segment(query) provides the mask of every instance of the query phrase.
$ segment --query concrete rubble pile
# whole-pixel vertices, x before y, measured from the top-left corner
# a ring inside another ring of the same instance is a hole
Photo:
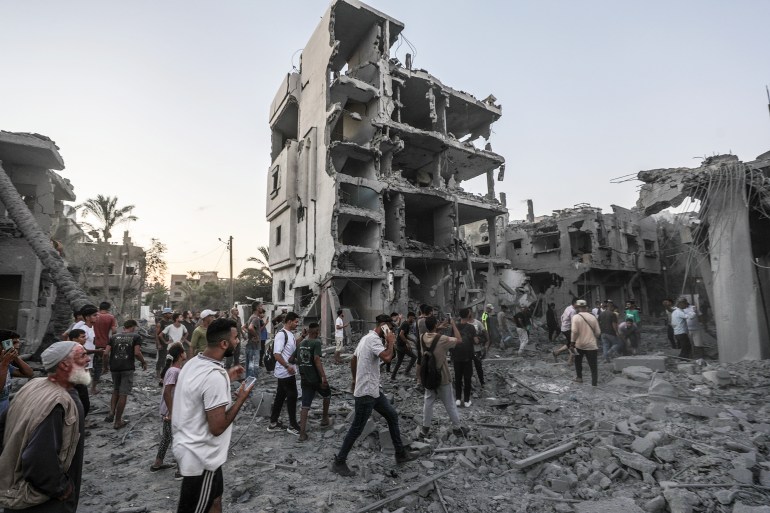
[[[343,479],[327,469],[349,426],[353,408],[348,365],[325,364],[334,393],[331,409],[335,421],[331,429],[320,429],[320,401],[311,409],[310,440],[301,444],[291,434],[266,432],[275,378],[263,373],[249,403],[234,426],[230,459],[225,467],[225,509],[234,512],[466,511],[565,512],[689,512],[716,511],[765,512],[770,501],[770,462],[767,458],[770,433],[770,409],[764,400],[770,383],[770,364],[760,361],[721,365],[711,362],[690,362],[667,356],[665,334],[660,327],[647,326],[644,341],[646,353],[620,365],[600,364],[599,388],[572,382],[574,371],[564,360],[554,364],[549,345],[541,342],[539,352],[520,358],[494,350],[484,361],[486,384],[482,390],[474,379],[473,406],[459,409],[463,423],[473,428],[466,439],[455,436],[442,405],[435,408],[431,439],[418,440],[424,401],[411,376],[399,375],[394,382],[383,370],[381,383],[400,415],[402,436],[422,457],[404,466],[396,466],[386,422],[375,414],[347,460],[358,475]],[[138,384],[127,408],[131,431],[115,431],[103,421],[101,412],[91,415],[84,473],[83,511],[139,512],[174,512],[180,486],[171,473],[148,473],[160,438],[157,405],[160,393],[150,374],[137,373]],[[106,393],[93,396],[93,404],[106,408]],[[666,370],[653,370],[664,357]]]

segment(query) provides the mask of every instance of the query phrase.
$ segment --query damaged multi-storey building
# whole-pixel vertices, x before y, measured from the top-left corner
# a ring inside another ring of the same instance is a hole
[[[770,302],[770,192],[770,151],[749,162],[742,162],[734,155],[722,155],[706,158],[698,168],[657,169],[639,172],[638,177],[644,183],[637,206],[649,215],[672,206],[678,206],[687,200],[698,202],[691,205],[698,208],[698,223],[693,223],[690,248],[693,264],[698,266],[705,290],[708,295],[716,327],[720,360],[729,362],[770,357]]]
[[[489,139],[492,123],[501,116],[501,108],[492,95],[483,100],[447,86],[424,70],[413,68],[409,54],[403,64],[393,57],[391,50],[405,24],[356,0],[338,0],[332,3],[302,52],[299,70],[287,74],[269,110],[272,133],[272,160],[267,179],[267,218],[270,223],[270,266],[274,278],[273,302],[292,306],[308,318],[320,318],[324,333],[329,334],[336,308],[350,309],[356,318],[371,319],[376,314],[393,310],[403,312],[424,302],[445,309],[486,301],[486,290],[495,290],[498,270],[509,263],[493,242],[487,255],[475,254],[459,236],[461,226],[485,220],[492,224],[507,211],[495,195],[495,178],[502,179],[505,160],[479,139]],[[484,196],[465,192],[460,184],[478,176],[487,177],[488,191]]]
[[[57,290],[50,272],[36,255],[29,242],[9,215],[8,206],[0,202],[0,328],[17,331],[25,340],[25,349],[34,349],[46,333],[51,319],[52,308],[57,296]],[[50,235],[68,221],[64,213],[65,201],[75,201],[75,196],[72,184],[53,170],[64,170],[64,162],[55,143],[47,137],[35,134],[0,131],[0,165],[10,179],[13,189],[7,192],[20,198],[32,214],[35,223],[43,233]],[[55,249],[51,244],[50,251]]]
[[[644,216],[635,211],[612,205],[612,213],[603,214],[602,209],[585,204],[580,204],[568,209],[554,211],[553,215],[534,218],[531,201],[528,220],[511,222],[505,229],[504,241],[505,253],[513,268],[525,272],[529,280],[529,284],[541,303],[555,303],[559,307],[569,304],[572,298],[584,299],[591,303],[608,298],[621,305],[629,299],[635,299],[643,311],[649,311],[647,283],[650,278],[661,273],[656,222],[653,218]]]

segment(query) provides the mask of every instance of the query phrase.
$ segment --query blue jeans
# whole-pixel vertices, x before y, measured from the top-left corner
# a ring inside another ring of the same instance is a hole
[[[247,377],[258,377],[260,364],[259,366],[260,351],[259,348],[251,348],[247,346],[245,350],[245,354],[246,374]]]
[[[353,422],[348,432],[338,453],[335,458],[337,462],[345,462],[350,451],[354,443],[361,434],[373,410],[381,414],[387,422],[391,438],[396,454],[400,454],[404,452],[403,445],[400,434],[397,412],[384,395],[380,393],[379,397],[375,398],[370,396],[355,397],[355,408]]]
[[[601,333],[601,339],[603,352],[603,356],[606,361],[609,357],[609,353],[613,350],[616,354],[623,354],[624,348],[624,344],[618,336],[611,334]]]

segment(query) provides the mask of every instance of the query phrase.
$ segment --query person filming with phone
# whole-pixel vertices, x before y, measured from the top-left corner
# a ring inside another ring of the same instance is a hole
[[[237,364],[226,371],[223,359],[232,356],[239,341],[236,321],[230,319],[221,318],[211,322],[206,332],[207,348],[189,360],[180,371],[174,392],[172,418],[173,451],[180,473],[183,477],[177,513],[200,512],[218,513],[222,511],[221,499],[224,489],[222,467],[226,461],[231,437],[232,424],[254,386],[254,380],[242,384],[237,392],[235,402],[231,400],[230,381],[239,377],[245,370]]]

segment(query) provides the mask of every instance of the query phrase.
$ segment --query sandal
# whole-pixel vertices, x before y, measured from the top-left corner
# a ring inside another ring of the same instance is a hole
[[[128,425],[128,421],[122,421],[119,423],[115,423],[115,425],[113,426],[115,430],[118,430],[123,428]]]
[[[150,472],[156,472],[162,470],[174,468],[177,465],[164,463],[158,466],[152,465],[150,468]]]

